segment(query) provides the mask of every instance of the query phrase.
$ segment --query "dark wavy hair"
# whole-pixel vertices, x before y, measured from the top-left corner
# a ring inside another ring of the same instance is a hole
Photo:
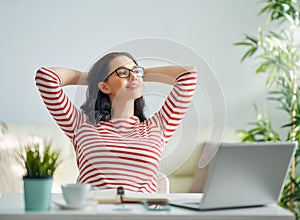
[[[96,124],[102,121],[106,121],[110,119],[112,115],[112,109],[110,100],[108,95],[100,91],[97,84],[101,81],[104,82],[107,77],[109,73],[109,66],[111,61],[115,58],[119,56],[126,56],[132,60],[136,65],[138,65],[136,61],[133,56],[126,52],[113,52],[108,54],[107,54],[100,59],[93,65],[88,74],[88,88],[86,94],[86,99],[85,103],[81,107],[82,111],[87,115],[91,123]],[[134,101],[134,115],[138,117],[141,122],[145,121],[146,119],[144,112],[145,102],[142,96]]]

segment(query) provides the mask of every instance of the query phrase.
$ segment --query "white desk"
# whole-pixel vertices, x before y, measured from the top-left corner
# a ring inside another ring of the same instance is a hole
[[[131,211],[113,211],[109,210],[109,206],[95,204],[85,209],[79,210],[62,210],[53,204],[52,209],[46,212],[28,212],[24,211],[24,207],[23,194],[19,193],[4,193],[0,200],[0,220],[32,220],[36,219],[49,220],[75,220],[79,219],[90,220],[103,220],[101,219],[110,220],[121,220],[160,219],[175,220],[179,219],[216,220],[220,219],[225,220],[235,220],[239,219],[244,220],[266,220],[270,219],[275,220],[295,220],[294,215],[290,212],[274,204],[268,206],[256,208],[235,209],[212,211],[196,211],[174,207],[171,207],[171,211],[149,211],[139,204],[124,204],[128,207],[132,208]],[[170,199],[173,200],[183,198],[181,197],[188,198],[199,197],[199,194],[170,194]],[[51,199],[61,199],[61,194],[54,194]]]

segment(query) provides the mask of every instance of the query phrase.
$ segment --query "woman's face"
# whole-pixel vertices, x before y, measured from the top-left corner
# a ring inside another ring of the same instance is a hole
[[[102,82],[102,90],[99,85],[99,87],[101,91],[109,95],[112,102],[115,98],[117,98],[121,100],[134,100],[142,96],[143,84],[143,78],[138,76],[137,76],[131,72],[128,78],[120,78],[115,71],[117,69],[121,67],[124,67],[128,69],[132,69],[137,66],[129,57],[125,56],[119,56],[111,60],[111,61],[109,65],[109,73],[115,72],[109,76],[105,82]]]

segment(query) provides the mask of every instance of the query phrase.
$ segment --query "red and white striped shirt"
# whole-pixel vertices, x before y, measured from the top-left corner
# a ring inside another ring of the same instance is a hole
[[[119,186],[123,186],[125,190],[150,193],[157,192],[157,178],[159,169],[159,165],[162,155],[162,150],[179,125],[191,102],[192,98],[197,82],[197,72],[186,72],[177,77],[173,88],[160,110],[151,117],[143,122],[139,121],[138,117],[134,116],[127,119],[111,119],[105,122],[100,122],[95,126],[90,123],[87,116],[81,111],[76,108],[64,92],[60,85],[61,80],[57,73],[47,68],[42,68],[37,71],[35,79],[38,89],[47,108],[57,123],[73,143],[76,152],[79,171],[78,181],[91,184],[94,188],[103,189],[117,188]]]

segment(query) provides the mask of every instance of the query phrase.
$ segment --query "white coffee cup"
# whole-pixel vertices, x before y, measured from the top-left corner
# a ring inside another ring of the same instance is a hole
[[[73,184],[65,184],[61,185],[62,193],[65,200],[68,205],[82,205],[87,202],[88,197],[90,189],[90,185],[89,184],[81,183],[75,183]]]

